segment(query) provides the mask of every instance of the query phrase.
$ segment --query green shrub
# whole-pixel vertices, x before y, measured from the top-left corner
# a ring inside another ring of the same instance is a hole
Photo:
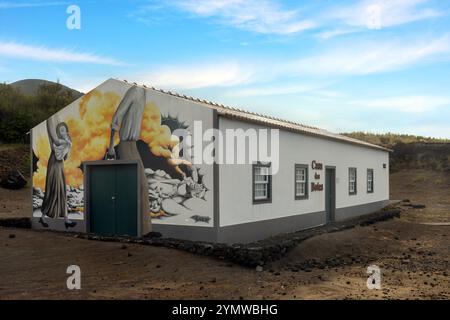
[[[33,120],[31,115],[22,113],[14,113],[3,116],[0,122],[0,141],[5,143],[16,142],[25,142],[27,133],[33,125]]]
[[[73,101],[74,97],[72,92],[67,90],[57,82],[56,84],[45,84],[40,86],[35,96],[28,96],[20,93],[18,89],[6,84],[0,84],[0,143],[25,142],[27,139],[27,133],[30,129],[46,119]]]

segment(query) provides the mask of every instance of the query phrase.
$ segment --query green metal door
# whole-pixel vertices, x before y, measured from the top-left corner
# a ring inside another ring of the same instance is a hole
[[[137,184],[137,165],[133,164],[123,164],[115,166],[115,210],[116,234],[125,234],[133,236],[137,236],[137,219],[138,215],[137,198],[138,193]]]
[[[114,203],[112,200],[115,195],[115,181],[114,168],[113,166],[99,165],[94,165],[89,167],[89,211],[90,231],[99,234],[114,234],[115,230],[115,212]]]
[[[102,235],[124,235],[137,236],[138,225],[137,220],[138,201],[137,184],[137,164],[121,164],[95,165],[89,165],[88,175],[89,174],[88,182],[89,180],[88,210],[89,216],[90,232]]]
[[[325,200],[326,222],[328,223],[334,221],[335,209],[335,169],[333,168],[326,168],[325,181]]]

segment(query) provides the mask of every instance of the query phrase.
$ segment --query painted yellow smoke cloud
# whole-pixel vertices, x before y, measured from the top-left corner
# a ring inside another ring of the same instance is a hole
[[[109,145],[110,129],[112,118],[121,98],[116,92],[102,92],[97,90],[93,90],[82,98],[75,114],[70,114],[60,120],[67,123],[72,141],[72,148],[68,158],[64,164],[66,184],[74,187],[78,187],[83,184],[83,175],[80,166],[83,161],[98,160],[103,158]],[[148,102],[144,111],[141,130],[141,139],[147,143],[152,153],[156,156],[171,157],[170,149],[179,142],[173,139],[169,127],[161,124],[161,116],[160,111],[154,103]],[[33,150],[38,158],[37,169],[33,176],[33,186],[45,189],[45,179],[48,161],[51,152],[48,138],[46,134],[41,134],[36,140]],[[119,143],[118,135],[115,136],[115,144]]]
[[[145,141],[149,146],[152,153],[156,156],[161,156],[167,158],[171,157],[171,153],[170,149],[175,146],[179,142],[173,140],[171,134],[170,128],[165,125],[161,125],[161,114],[159,110],[154,103],[151,102],[146,104],[146,107],[144,111],[141,130],[141,140]]]
[[[47,169],[48,160],[50,155],[50,146],[48,138],[46,136],[40,135],[33,147],[33,149],[38,159],[37,166],[37,171],[33,175],[33,186],[41,188],[45,188],[45,180]]]

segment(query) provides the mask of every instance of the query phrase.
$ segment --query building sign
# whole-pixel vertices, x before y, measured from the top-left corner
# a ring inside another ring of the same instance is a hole
[[[314,180],[320,180],[321,176],[319,172],[316,172],[323,170],[323,164],[314,160],[313,159],[311,166],[313,170],[317,170],[318,171],[314,172]],[[322,184],[319,182],[313,182],[315,181],[311,182],[311,192],[318,191],[323,191],[323,184]]]
[[[312,162],[312,169],[315,170],[323,170],[323,164],[314,160]]]
[[[311,185],[311,191],[323,191],[323,184],[317,183],[312,182]]]

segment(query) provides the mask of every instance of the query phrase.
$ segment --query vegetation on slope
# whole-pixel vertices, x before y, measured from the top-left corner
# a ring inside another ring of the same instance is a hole
[[[58,83],[53,83],[49,82],[39,86],[36,95],[27,95],[22,93],[17,87],[6,84],[0,84],[0,143],[27,142],[27,137],[26,133],[33,127],[46,119],[50,116],[76,99],[74,95],[74,91],[70,90]]]
[[[443,139],[427,137],[413,135],[389,133],[379,134],[364,132],[353,132],[349,133],[343,133],[343,135],[353,138],[368,142],[374,144],[389,148],[391,148],[398,144],[421,143],[450,143],[450,139]]]

